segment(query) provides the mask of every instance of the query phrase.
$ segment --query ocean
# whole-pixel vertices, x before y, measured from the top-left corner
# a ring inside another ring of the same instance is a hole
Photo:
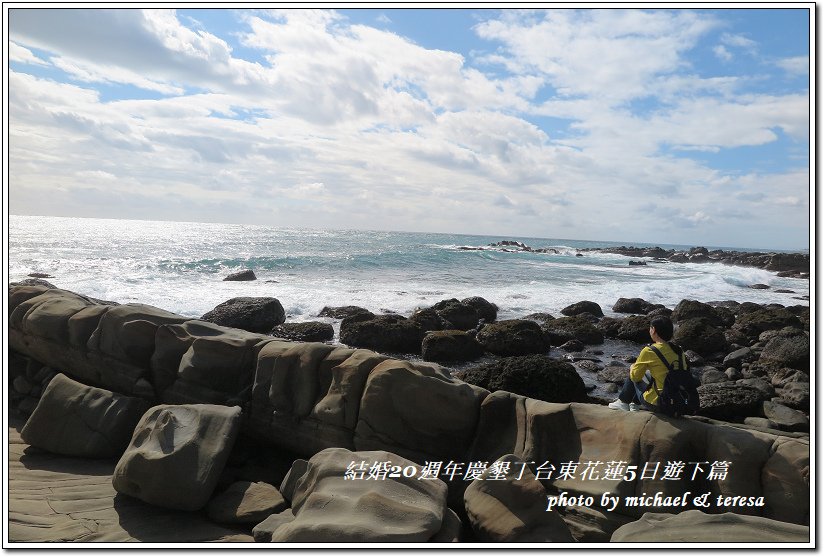
[[[499,305],[499,319],[517,318],[538,311],[558,316],[561,308],[583,299],[599,303],[607,316],[619,297],[637,297],[672,308],[683,298],[707,302],[721,300],[810,305],[794,297],[809,295],[809,280],[781,278],[765,270],[712,263],[679,264],[650,262],[645,266],[629,266],[626,256],[588,252],[576,258],[579,248],[616,246],[624,243],[533,238],[397,232],[298,229],[245,225],[28,216],[9,216],[9,280],[17,282],[33,272],[48,273],[56,286],[100,299],[122,303],[141,302],[192,318],[198,317],[225,300],[240,296],[270,296],[279,299],[287,313],[287,321],[313,321],[324,306],[358,305],[375,312],[395,312],[406,315],[444,299],[480,296]],[[556,248],[557,254],[460,250],[461,246],[480,247],[503,240],[516,240],[534,248]],[[259,280],[248,282],[223,282],[225,275],[247,268],[253,269]],[[755,283],[768,284],[769,290],[749,289]],[[790,289],[794,294],[776,293],[775,289]],[[690,247],[657,244],[666,249]]]

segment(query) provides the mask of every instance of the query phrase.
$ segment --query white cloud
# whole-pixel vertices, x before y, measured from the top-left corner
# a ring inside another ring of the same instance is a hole
[[[720,39],[722,43],[728,46],[735,47],[751,51],[756,49],[757,44],[754,40],[750,39],[743,35],[727,33],[722,34]]]
[[[12,41],[8,41],[9,49],[9,61],[35,65],[45,66],[49,64],[38,57],[28,49]]]
[[[724,45],[718,45],[713,48],[713,52],[714,52],[717,58],[726,62],[732,60],[733,56],[727,49]]]
[[[776,61],[775,64],[791,75],[809,75],[810,61],[809,56],[799,56],[795,57],[782,58]]]

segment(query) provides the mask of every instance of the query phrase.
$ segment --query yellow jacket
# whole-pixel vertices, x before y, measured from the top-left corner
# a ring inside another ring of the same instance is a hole
[[[663,389],[664,381],[668,372],[667,368],[658,356],[646,345],[641,351],[635,363],[633,363],[630,369],[630,379],[634,382],[639,382],[644,380],[645,373],[649,370],[655,381],[658,392]],[[678,356],[668,343],[654,343],[653,345],[660,351],[671,365],[678,359]],[[645,392],[643,396],[646,402],[652,405],[657,404],[658,394],[655,389],[651,388]],[[682,369],[686,369],[686,361],[682,351],[681,361]]]

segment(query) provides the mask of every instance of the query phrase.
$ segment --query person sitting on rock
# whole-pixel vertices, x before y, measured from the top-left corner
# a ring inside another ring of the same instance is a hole
[[[671,365],[681,358],[682,369],[687,369],[686,357],[682,349],[677,345],[669,342],[673,335],[673,323],[668,317],[656,316],[651,321],[649,333],[654,344],[644,347],[630,369],[630,373],[619,394],[618,399],[608,405],[612,409],[628,411],[648,410],[653,411],[657,410],[658,392],[653,386],[653,380],[660,390],[668,373],[668,369],[652,348],[656,348]]]

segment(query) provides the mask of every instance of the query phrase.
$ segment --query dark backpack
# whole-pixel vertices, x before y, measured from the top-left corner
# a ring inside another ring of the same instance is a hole
[[[653,385],[658,395],[658,411],[672,417],[677,417],[696,414],[700,406],[697,388],[697,382],[690,371],[688,362],[684,356],[682,350],[676,345],[670,344],[678,357],[674,363],[670,363],[655,346],[648,345],[651,350],[658,356],[668,369],[663,388],[659,390],[653,379]],[[686,363],[686,367],[682,367],[682,359]]]

